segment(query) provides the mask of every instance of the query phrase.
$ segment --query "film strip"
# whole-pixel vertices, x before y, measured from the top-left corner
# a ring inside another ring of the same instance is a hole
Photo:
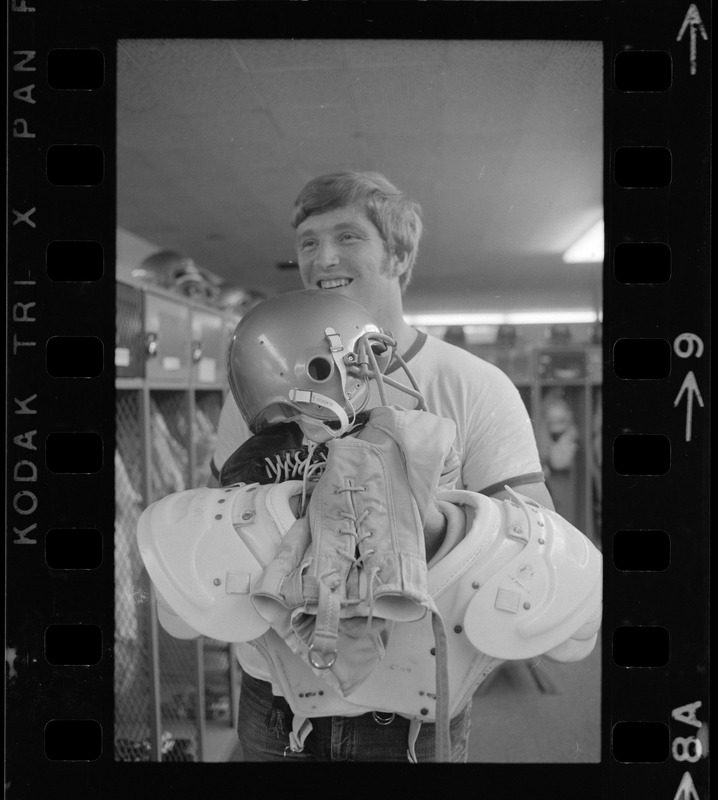
[[[297,38],[306,37],[593,40],[604,47],[606,257],[604,272],[603,475],[604,608],[600,764],[478,764],[470,768],[484,790],[514,797],[544,785],[551,797],[704,799],[709,797],[709,395],[711,5],[706,2],[480,2],[330,3],[10,0],[8,61],[7,466],[6,796],[34,798],[54,789],[92,796],[210,791],[211,780],[236,781],[251,764],[198,765],[190,770],[174,765],[119,762],[114,751],[114,571],[115,479],[115,310],[119,302],[114,277],[117,178],[115,137],[117,40],[136,38]]]

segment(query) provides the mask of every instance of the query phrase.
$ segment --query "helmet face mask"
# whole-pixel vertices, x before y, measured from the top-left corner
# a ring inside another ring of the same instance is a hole
[[[396,342],[377,326],[363,307],[349,299],[317,290],[303,290],[283,294],[258,304],[239,322],[229,347],[228,368],[230,388],[241,413],[253,433],[257,433],[273,423],[297,421],[308,439],[321,443],[344,433],[356,415],[366,407],[370,394],[370,380],[380,378],[391,360]]]

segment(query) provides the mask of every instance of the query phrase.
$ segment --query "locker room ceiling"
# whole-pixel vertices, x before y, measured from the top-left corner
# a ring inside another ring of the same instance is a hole
[[[279,270],[276,264],[294,259],[293,234],[288,221],[294,198],[308,179],[324,172],[348,168],[379,170],[422,204],[425,232],[406,306],[408,312],[457,310],[488,311],[600,307],[601,264],[565,264],[560,255],[602,215],[602,48],[599,42],[451,40],[125,40],[118,48],[118,227],[157,247],[177,250],[231,284],[272,294],[300,287],[296,270]]]

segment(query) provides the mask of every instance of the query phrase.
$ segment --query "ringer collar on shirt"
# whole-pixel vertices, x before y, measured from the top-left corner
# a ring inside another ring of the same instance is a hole
[[[420,351],[427,339],[427,333],[422,331],[417,331],[418,334],[406,352],[402,356],[404,361],[408,362]],[[400,367],[399,362],[394,358],[387,369],[385,374],[390,374]]]

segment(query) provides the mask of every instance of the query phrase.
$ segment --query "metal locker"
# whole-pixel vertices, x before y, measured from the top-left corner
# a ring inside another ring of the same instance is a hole
[[[145,298],[146,368],[146,376],[148,380],[164,383],[187,383],[190,375],[190,311],[186,304],[166,296],[160,295],[154,291],[146,291]]]
[[[145,376],[145,344],[143,302],[143,293],[141,289],[128,284],[117,282],[116,287],[116,315],[115,360],[116,376],[120,378],[140,378]]]
[[[223,320],[219,312],[207,311],[193,308],[191,314],[191,321],[192,339],[191,343],[192,357],[192,375],[194,384],[198,386],[222,384],[224,378],[223,355]]]

